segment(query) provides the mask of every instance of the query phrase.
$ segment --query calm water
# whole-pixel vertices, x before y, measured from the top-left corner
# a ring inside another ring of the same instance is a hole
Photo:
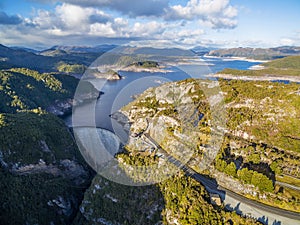
[[[104,93],[97,102],[96,105],[85,105],[85,108],[78,114],[82,114],[80,121],[80,126],[92,126],[94,121],[91,121],[85,117],[92,115],[91,113],[86,111],[95,111],[94,116],[96,126],[110,130],[116,129],[115,121],[110,119],[109,115],[116,111],[133,100],[132,96],[141,93],[150,87],[158,86],[166,82],[182,80],[190,77],[197,78],[203,78],[207,75],[221,70],[225,68],[242,69],[249,69],[251,66],[260,64],[257,62],[250,62],[237,60],[233,61],[225,61],[215,58],[211,59],[204,58],[206,65],[187,65],[169,68],[175,72],[163,73],[148,73],[122,72],[121,70],[120,74],[124,79],[113,81],[108,81],[97,79],[89,80],[96,88]],[[65,118],[66,123],[71,127],[72,116]]]

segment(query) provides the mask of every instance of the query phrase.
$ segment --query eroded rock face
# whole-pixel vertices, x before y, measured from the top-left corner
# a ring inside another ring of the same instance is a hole
[[[47,108],[47,111],[57,116],[63,116],[71,113],[73,104],[73,100],[72,99],[69,99],[65,100],[61,100],[63,101],[57,100],[51,105]]]
[[[87,188],[92,178],[92,174],[90,169],[80,156],[77,148],[67,129],[59,119],[50,114],[31,114],[26,117],[22,115],[18,116],[6,116],[7,126],[5,130],[1,128],[0,132],[3,142],[0,148],[0,190],[0,201],[3,203],[0,207],[0,218],[1,224],[69,224],[76,214],[83,195],[84,189]],[[27,130],[20,128],[22,124]]]

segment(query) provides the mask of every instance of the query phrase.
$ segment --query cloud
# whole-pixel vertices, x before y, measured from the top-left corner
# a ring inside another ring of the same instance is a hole
[[[107,15],[106,15],[103,13],[97,13],[99,14],[94,14],[89,16],[89,21],[91,24],[96,23],[106,23],[110,21],[112,19]]]
[[[45,43],[49,45],[77,43],[89,43],[93,40],[96,44],[101,40],[110,43],[123,43],[125,42],[145,40],[145,42],[171,45],[171,43],[178,45],[192,46],[200,44],[207,32],[206,27],[218,29],[225,28],[233,28],[237,25],[235,18],[237,14],[237,10],[226,0],[189,0],[186,5],[177,5],[173,6],[169,5],[169,0],[131,0],[129,5],[128,1],[120,0],[53,0],[53,2],[59,2],[59,4],[55,4],[51,10],[35,10],[30,18],[23,18],[19,17],[22,21],[14,26],[5,26],[5,31],[0,31],[0,38],[5,43],[26,43]],[[41,2],[42,0],[34,0]]]
[[[169,0],[132,0],[128,1],[124,0],[51,0],[54,2],[66,3],[83,7],[87,7],[106,8],[120,12],[125,15],[135,18],[135,17],[146,16],[160,16],[164,14],[164,8],[168,8]],[[49,3],[49,0],[30,0],[36,2]]]
[[[190,0],[184,5],[179,4],[171,6],[171,0],[132,0],[128,1],[120,0],[52,0],[52,2],[61,3],[64,5],[72,5],[79,8],[90,8],[114,11],[130,18],[152,18],[163,19],[167,21],[186,20],[191,20],[189,21],[197,20],[210,27],[216,29],[231,29],[237,27],[237,22],[236,17],[238,13],[237,8],[231,5],[229,0]],[[102,15],[92,15],[90,19],[92,23],[97,21],[101,23],[108,22],[109,18]],[[30,1],[45,2],[47,0],[32,0]]]
[[[2,11],[1,13],[0,11],[0,24],[7,25],[16,25],[22,23],[23,21],[21,17],[17,15],[14,15],[10,16],[6,14],[6,13]]]
[[[96,26],[100,26],[94,24],[106,24],[113,20],[109,15],[100,10],[91,7],[85,8],[78,6],[64,3],[64,4],[56,6],[55,11],[51,12],[46,10],[38,10],[36,16],[30,19],[27,18],[27,24],[49,33],[54,34],[61,36],[63,35],[78,34],[85,35],[90,32],[91,27],[94,31]]]
[[[190,0],[185,6],[179,5],[173,5],[170,9],[166,14],[165,18],[168,20],[198,20],[209,25],[211,27],[215,29],[228,28],[232,28],[236,27],[237,23],[236,17],[238,12],[237,9],[229,4],[229,0]]]

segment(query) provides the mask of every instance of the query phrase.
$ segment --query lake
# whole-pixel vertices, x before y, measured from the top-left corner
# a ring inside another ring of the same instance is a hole
[[[240,60],[225,60],[218,58],[210,58],[200,57],[204,61],[197,65],[183,65],[175,67],[169,67],[173,72],[162,73],[136,72],[130,72],[120,71],[120,75],[124,78],[120,80],[110,81],[99,79],[88,79],[99,91],[105,92],[104,93],[95,104],[85,104],[84,107],[80,107],[74,111],[77,112],[76,121],[76,126],[94,126],[104,128],[111,131],[115,130],[115,121],[110,118],[109,115],[118,110],[123,106],[126,105],[133,100],[133,96],[141,93],[151,87],[158,86],[166,82],[183,80],[191,77],[196,78],[207,78],[204,76],[227,68],[247,70],[252,66],[260,64],[260,62],[252,62]],[[72,116],[64,118],[68,126],[72,126]]]

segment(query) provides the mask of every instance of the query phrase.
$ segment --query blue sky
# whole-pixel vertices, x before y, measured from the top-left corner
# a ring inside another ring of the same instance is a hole
[[[57,0],[0,0],[0,36],[1,44],[12,46],[22,46],[36,48],[42,48],[54,45],[97,45],[107,43],[156,46],[174,46],[191,47],[201,45],[219,47],[273,47],[283,45],[300,45],[300,0],[181,0]]]

